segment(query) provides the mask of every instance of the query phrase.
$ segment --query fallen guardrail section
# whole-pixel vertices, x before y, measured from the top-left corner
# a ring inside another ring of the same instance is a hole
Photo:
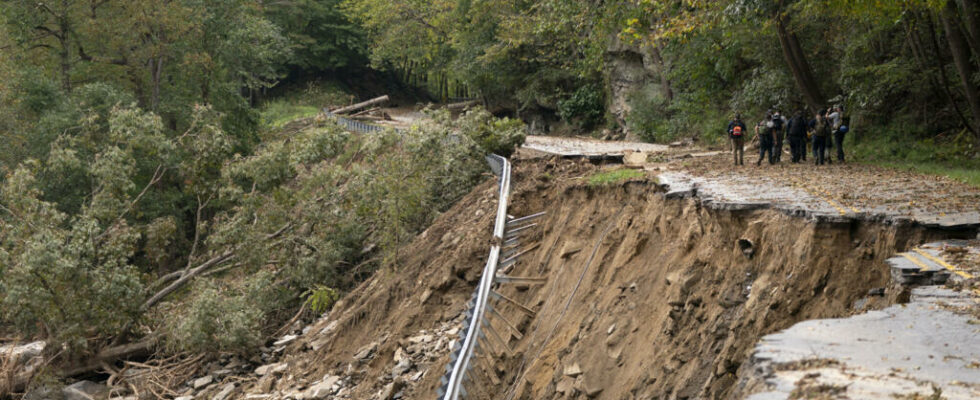
[[[346,130],[361,133],[376,133],[390,128],[376,125],[368,124],[341,116],[332,112],[328,108],[323,108],[322,111],[326,116],[334,120]],[[401,129],[390,127],[397,132],[401,132]]]
[[[507,213],[511,184],[511,165],[507,159],[494,154],[486,157],[493,171],[499,178],[499,198],[493,233],[493,243],[479,283],[468,305],[459,340],[455,342],[438,395],[442,400],[454,400],[466,397],[466,383],[474,381],[470,375],[473,364],[474,355],[482,346],[489,348],[493,345],[487,342],[489,337],[493,339],[495,345],[511,354],[508,342],[495,330],[488,317],[492,315],[506,325],[517,338],[521,337],[520,332],[492,307],[491,300],[502,300],[533,317],[535,312],[529,308],[495,291],[495,285],[504,284],[538,285],[544,283],[544,278],[525,278],[508,276],[505,271],[509,270],[521,255],[527,252],[518,250],[520,236],[519,234],[537,225],[532,221],[542,216],[543,212],[520,218],[511,217]],[[484,365],[483,370],[492,382],[499,382],[492,369]]]

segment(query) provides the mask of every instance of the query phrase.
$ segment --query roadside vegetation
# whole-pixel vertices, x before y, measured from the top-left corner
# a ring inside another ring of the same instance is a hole
[[[980,188],[980,157],[977,157],[968,137],[961,134],[958,138],[940,137],[916,140],[907,140],[908,134],[899,132],[865,137],[846,143],[845,148],[850,144],[853,155],[850,159],[865,163],[935,175],[943,175]]]
[[[592,175],[587,178],[587,185],[593,187],[611,185],[632,179],[640,178],[645,176],[645,173],[641,171],[632,169],[617,169],[615,170],[598,172]]]

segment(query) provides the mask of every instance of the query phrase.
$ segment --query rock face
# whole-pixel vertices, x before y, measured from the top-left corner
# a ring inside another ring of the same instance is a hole
[[[646,91],[642,94],[648,98],[655,97],[664,97],[660,77],[661,69],[651,49],[623,42],[617,38],[613,38],[607,52],[608,65],[606,69],[609,95],[608,110],[615,118],[617,123],[625,131],[627,140],[636,140],[635,133],[630,131],[626,122],[628,114],[633,110],[629,100],[640,91]]]

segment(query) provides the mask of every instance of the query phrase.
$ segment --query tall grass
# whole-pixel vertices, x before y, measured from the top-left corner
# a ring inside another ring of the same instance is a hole
[[[901,128],[890,126],[867,132],[860,132],[860,136],[855,135],[856,132],[849,133],[845,141],[845,149],[849,161],[918,172],[926,174],[946,176],[976,187],[980,187],[980,154],[967,133],[961,133],[931,138],[921,138]]]

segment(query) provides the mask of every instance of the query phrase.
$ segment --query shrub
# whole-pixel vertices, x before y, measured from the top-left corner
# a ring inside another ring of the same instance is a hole
[[[583,129],[591,129],[603,122],[603,117],[605,113],[604,93],[598,85],[588,84],[580,87],[567,97],[558,101],[558,114],[565,122]]]
[[[192,289],[194,294],[180,314],[175,318],[168,320],[167,346],[173,350],[199,352],[236,351],[260,345],[263,337],[261,324],[263,317],[261,302],[229,289],[223,289],[213,282],[201,282]]]

